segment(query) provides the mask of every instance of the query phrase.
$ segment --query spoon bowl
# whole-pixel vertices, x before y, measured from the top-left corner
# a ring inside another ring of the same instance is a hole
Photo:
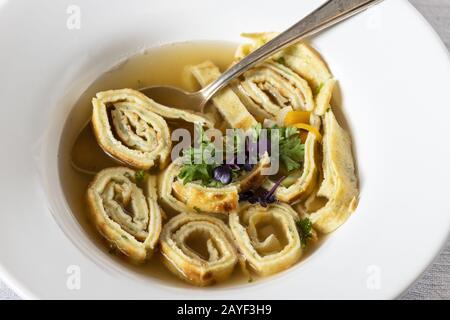
[[[193,93],[185,91],[176,87],[172,86],[150,86],[139,90],[144,94],[152,99],[156,102],[165,105],[181,109],[197,112],[203,112],[203,108],[207,101],[203,94],[203,90],[198,91]]]

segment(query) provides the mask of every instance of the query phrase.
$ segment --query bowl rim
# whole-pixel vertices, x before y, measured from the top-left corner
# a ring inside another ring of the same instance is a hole
[[[14,289],[20,295],[25,298],[32,299],[38,298],[38,296],[34,294],[30,288],[13,274],[15,273],[6,269],[0,261],[0,268],[2,279],[6,284]],[[448,57],[447,62],[450,67],[450,56],[448,51],[444,44],[436,32],[420,13],[406,0],[402,0],[402,3],[409,7],[409,9],[414,11],[417,19],[421,19],[424,29],[426,25],[429,34],[433,37],[434,42],[439,42],[443,51],[444,49]],[[423,264],[423,268],[421,270],[417,270],[414,282],[408,285],[401,290],[398,290],[397,297],[401,297],[417,280],[423,272],[425,272],[431,263],[437,258],[439,253],[444,249],[447,242],[450,234],[450,229],[447,232],[447,238],[442,242],[440,247],[435,250],[434,254],[432,259]],[[293,267],[290,271],[294,271],[297,268]],[[64,232],[65,227],[60,227]],[[58,225],[61,224],[55,218]],[[284,274],[289,271],[281,273]]]

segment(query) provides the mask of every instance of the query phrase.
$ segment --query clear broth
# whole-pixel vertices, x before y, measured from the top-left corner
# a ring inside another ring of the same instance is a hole
[[[103,168],[118,165],[114,161],[106,157],[98,146],[90,130],[83,130],[90,119],[92,107],[90,102],[97,92],[105,90],[127,88],[139,89],[151,85],[173,85],[190,91],[199,89],[196,84],[187,77],[186,67],[195,64],[210,60],[223,71],[231,64],[236,47],[233,43],[210,41],[194,42],[173,44],[147,50],[120,63],[94,81],[82,95],[73,107],[66,122],[59,150],[59,168],[62,186],[68,204],[72,212],[89,237],[103,251],[110,254],[112,259],[138,273],[166,282],[170,282],[179,286],[189,286],[179,279],[163,266],[161,253],[156,252],[150,261],[142,265],[133,265],[109,246],[106,240],[101,237],[89,220],[85,196],[89,183],[93,179],[93,175],[86,174],[74,169],[71,163],[72,157],[91,165],[90,169],[96,172]],[[248,282],[256,278],[251,279],[237,266],[230,279],[220,286]],[[80,131],[83,137],[76,149],[72,150]],[[313,248],[304,253],[303,258],[308,255]]]

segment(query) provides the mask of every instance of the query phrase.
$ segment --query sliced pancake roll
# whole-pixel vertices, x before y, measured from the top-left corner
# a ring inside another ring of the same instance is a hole
[[[131,89],[122,89],[99,92],[92,101],[93,107],[92,122],[96,139],[103,150],[126,164],[139,169],[148,169],[156,165],[165,167],[169,159],[171,144],[170,130],[165,119],[178,119],[206,126],[213,126],[205,118],[187,111],[167,107],[157,103],[141,93]]]
[[[204,186],[199,183],[191,182],[185,184],[178,177],[183,164],[179,159],[170,164],[159,177],[159,196],[162,203],[167,206],[178,212],[188,212],[193,213],[197,212],[216,213],[228,213],[237,210],[239,198],[237,185],[232,185],[220,187],[212,187]]]
[[[304,42],[300,42],[285,49],[279,52],[272,57],[272,61],[276,61],[280,63],[297,74],[298,76],[307,81],[313,93],[315,104],[314,112],[318,115],[323,115],[330,107],[329,103],[335,86],[335,81],[326,63],[317,51]],[[266,43],[277,35],[277,33],[245,33],[241,35],[250,40],[250,42],[239,46],[235,54],[235,59],[239,60]]]
[[[314,112],[318,115],[324,115],[326,111],[330,108],[330,102],[334,87],[336,82],[323,59],[321,57],[314,49],[305,43],[300,43],[287,48],[281,53],[284,64],[308,82],[315,95],[315,102],[316,104]]]
[[[323,179],[316,193],[312,194],[310,198],[305,202],[306,212],[313,223],[314,228],[323,233],[330,233],[342,225],[356,208],[358,201],[357,177],[356,177],[350,137],[346,131],[341,128],[331,110],[328,110],[324,117],[323,163]],[[313,208],[321,201],[322,205],[314,210],[308,210],[308,208]]]
[[[253,114],[260,123],[267,119],[277,119],[283,109],[288,108],[291,110],[313,111],[315,105],[312,92],[307,82],[291,70],[282,64],[274,61],[267,61],[255,67],[244,73],[243,78],[238,84],[234,86],[236,92],[251,114]]]
[[[103,170],[97,174],[87,190],[87,202],[92,220],[97,229],[106,240],[124,254],[137,262],[142,262],[151,257],[160,235],[162,224],[161,212],[157,202],[156,183],[156,178],[152,176],[143,177],[133,170],[123,167],[117,167]]]
[[[318,172],[317,163],[316,165],[317,150],[319,142],[318,138],[314,133],[310,132],[306,135],[306,139],[304,142],[304,158],[299,168],[284,174],[285,178],[278,187],[275,192],[275,195],[278,200],[287,203],[295,203],[304,199],[312,193],[316,184]],[[310,119],[311,126],[319,131],[321,122],[319,117],[311,114]],[[271,177],[265,181],[264,186],[265,190],[271,190],[276,183],[277,177]]]
[[[165,264],[168,268],[172,272],[182,279],[197,286],[207,286],[227,279],[232,272],[238,260],[237,253],[232,238],[231,232],[224,222],[219,219],[207,215],[203,215],[188,213],[182,213],[173,218],[165,225],[161,234],[160,244]]]
[[[256,166],[250,171],[245,173],[238,177],[230,184],[218,186],[212,186],[204,185],[198,181],[184,183],[179,176],[183,164],[181,157],[169,165],[159,177],[159,195],[161,202],[165,205],[178,212],[205,213],[212,213],[227,214],[238,211],[239,199],[239,193],[254,187],[258,187],[265,181],[267,177],[262,175],[261,171],[270,165],[270,160],[267,153]]]
[[[212,99],[215,106],[230,128],[242,129],[245,131],[257,124],[256,120],[249,112],[231,88],[227,87],[216,94]],[[221,74],[219,68],[209,61],[191,67],[190,70],[192,74],[202,87],[204,87],[218,78]]]
[[[279,272],[288,268],[294,264],[300,259],[302,252],[302,246],[296,226],[297,214],[291,207],[285,204],[271,204],[266,207],[255,205],[247,204],[240,209],[239,213],[234,213],[230,215],[229,222],[238,250],[243,256],[251,270],[259,275],[264,276],[270,275]]]

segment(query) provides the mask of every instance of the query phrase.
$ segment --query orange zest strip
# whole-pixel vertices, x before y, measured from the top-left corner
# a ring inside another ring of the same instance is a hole
[[[296,128],[305,130],[314,134],[319,143],[322,141],[322,136],[317,128],[314,127],[308,124],[302,123],[293,124],[293,127],[297,127]]]
[[[310,121],[310,117],[311,113],[307,111],[291,111],[287,112],[285,117],[284,120],[285,125],[288,126],[293,125],[299,123],[303,123],[308,124]]]

